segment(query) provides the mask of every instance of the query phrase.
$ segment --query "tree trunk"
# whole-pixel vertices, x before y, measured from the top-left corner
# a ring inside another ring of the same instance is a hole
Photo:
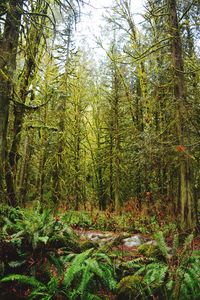
[[[23,200],[24,188],[25,188],[24,184],[27,171],[27,164],[29,153],[28,154],[29,144],[29,140],[28,133],[25,138],[23,153],[22,157],[21,166],[19,174],[19,188],[18,190],[19,198],[21,201],[24,206]]]
[[[114,108],[113,106],[114,114],[114,141],[114,191],[115,205],[115,209],[116,211],[120,211],[121,207],[120,190],[120,137],[119,118],[119,85],[120,85],[118,76],[116,68],[114,67],[115,68],[114,73],[114,80],[113,85],[114,83],[113,89],[114,87]]]
[[[182,47],[178,22],[176,4],[176,0],[168,0],[169,12],[169,26],[171,33],[171,42],[172,60],[174,76],[174,96],[176,103],[176,119],[177,139],[178,145],[185,147],[189,142],[189,138],[187,130],[185,128],[185,122],[183,117],[186,101],[185,81],[184,74],[184,65],[182,53]],[[194,195],[192,183],[192,178],[191,160],[189,155],[183,152],[184,153],[179,154],[179,163],[180,167],[179,171],[180,177],[180,190],[178,198],[178,202],[180,205],[179,209],[180,213],[180,225],[182,230],[187,230],[194,229],[196,226],[197,217],[196,219],[195,204]]]
[[[13,186],[11,180],[12,180],[10,170],[7,159],[7,133],[9,113],[10,99],[12,98],[13,88],[13,80],[14,74],[16,67],[16,59],[20,26],[21,26],[21,20],[22,12],[23,0],[19,0],[17,1],[11,0],[9,4],[9,9],[7,13],[5,23],[3,35],[1,40],[0,53],[0,83],[1,81],[0,90],[0,192],[2,197],[5,192],[5,177],[9,184],[7,190],[7,194],[8,200],[11,205],[15,206],[17,203],[15,196],[15,192],[12,187]]]
[[[6,182],[7,190],[11,189],[13,192],[16,188],[17,165],[19,158],[19,147],[21,139],[21,134],[23,125],[25,110],[23,104],[25,104],[26,99],[29,92],[28,91],[30,83],[30,79],[34,74],[36,66],[36,56],[38,55],[39,49],[40,44],[43,32],[43,24],[44,18],[38,17],[37,23],[37,29],[33,23],[32,23],[29,30],[27,40],[27,50],[26,57],[24,65],[23,70],[20,76],[21,79],[19,85],[19,90],[18,95],[22,105],[18,104],[15,104],[14,109],[13,137],[11,147],[9,154],[8,174]],[[47,11],[47,6],[46,4],[41,12],[45,15]],[[36,11],[41,9],[41,5],[40,3],[35,7]]]

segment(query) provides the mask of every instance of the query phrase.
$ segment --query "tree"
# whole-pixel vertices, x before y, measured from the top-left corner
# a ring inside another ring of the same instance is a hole
[[[185,147],[191,143],[190,134],[186,126],[184,117],[185,113],[186,102],[187,97],[185,85],[184,70],[184,65],[180,32],[177,14],[177,5],[176,0],[168,0],[169,14],[169,28],[171,36],[171,49],[174,78],[174,96],[176,112],[177,141],[178,145],[184,150],[180,154],[179,160],[180,168],[180,189],[178,199],[180,206],[180,213],[181,229],[192,229],[196,227],[196,214],[194,194],[193,185],[193,174],[191,159],[189,152],[186,151],[185,152]]]
[[[5,22],[3,32],[1,35],[0,58],[0,80],[1,84],[0,89],[0,187],[1,199],[5,198],[5,168],[8,172],[7,151],[7,134],[10,102],[13,96],[13,85],[14,75],[16,68],[16,60],[18,48],[18,43],[20,32],[21,21],[22,15],[22,9],[24,1],[22,0],[15,1],[11,0],[1,7],[1,13],[5,18]],[[11,205],[16,205],[15,198],[11,196],[9,199]],[[11,191],[12,194],[15,191]]]
[[[8,198],[10,204],[14,206],[17,205],[17,169],[19,157],[19,150],[21,139],[24,118],[26,114],[27,110],[36,109],[36,107],[31,107],[30,103],[35,99],[35,92],[31,87],[35,77],[39,69],[40,61],[45,49],[45,42],[48,49],[48,40],[55,28],[55,15],[52,8],[53,4],[49,4],[45,1],[33,1],[30,5],[26,5],[26,1],[13,1],[11,0],[4,3],[0,6],[0,11],[3,23],[1,36],[0,59],[1,80],[0,97],[1,140],[0,145],[1,160],[0,167],[1,171],[0,180],[0,189],[2,194]],[[56,9],[62,6],[62,14],[68,14],[70,10],[76,12],[76,5],[79,1],[59,1],[54,2]],[[11,111],[9,114],[10,103],[14,103],[14,109],[13,134],[7,133],[8,119],[11,125],[13,116]],[[7,145],[7,134],[12,138],[11,146]]]

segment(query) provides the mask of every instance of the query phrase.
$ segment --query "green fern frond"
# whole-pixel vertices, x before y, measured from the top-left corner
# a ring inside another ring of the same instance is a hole
[[[198,270],[197,272],[196,268],[191,267],[191,266],[183,271],[183,273],[181,285],[180,292],[181,296],[184,295],[190,295],[192,299],[198,299],[197,295],[198,296],[200,296],[200,269],[198,264],[197,266]]]
[[[52,277],[50,281],[48,283],[47,288],[50,293],[50,294],[54,294],[57,293],[59,285],[60,279],[57,277]]]
[[[102,298],[101,298],[96,295],[89,293],[87,295],[87,299],[84,300],[102,300]]]
[[[179,245],[179,235],[177,234],[176,233],[173,240],[172,251],[172,257],[175,258],[176,258],[177,254],[177,250]]]
[[[56,267],[57,270],[60,276],[63,272],[64,266],[61,260],[59,259],[61,258],[59,258],[54,255],[49,255],[48,258],[49,262]]]
[[[45,289],[38,288],[34,290],[30,295],[28,299],[31,300],[36,299],[40,298],[38,299],[43,299],[43,300],[48,298],[49,300],[53,297],[49,295],[45,292]]]
[[[194,234],[192,232],[191,234],[187,236],[184,242],[184,246],[183,244],[184,248],[185,249],[183,250],[188,249],[188,247],[191,247],[191,244],[194,238]]]
[[[146,270],[146,266],[142,266],[139,270],[135,272],[135,274],[136,276],[145,274]]]
[[[94,274],[90,272],[90,267],[88,264],[87,266],[84,270],[80,284],[77,290],[78,292],[81,296],[81,300],[88,299],[86,298],[88,294],[88,289],[90,282],[94,275]]]
[[[160,251],[164,257],[166,259],[168,255],[168,247],[165,241],[165,239],[163,233],[164,232],[159,231],[161,232],[158,232],[155,236],[157,244],[158,247]]]
[[[111,264],[112,264],[112,262],[110,258],[107,254],[100,252],[97,251],[95,254],[95,258],[99,260],[104,260],[106,263]]]
[[[87,266],[88,266],[90,271],[97,275],[97,277],[102,278],[103,278],[104,275],[101,268],[100,267],[97,261],[93,258],[89,259],[86,262]]]
[[[134,271],[137,270],[137,271],[141,269],[143,266],[145,271],[146,268],[147,267],[145,267],[147,263],[156,262],[157,260],[156,258],[148,257],[138,257],[136,258],[135,258],[130,261],[124,262],[121,264],[120,265],[124,270],[127,269]]]
[[[188,253],[189,251],[192,252],[191,247],[192,242],[194,238],[194,236],[195,235],[191,234],[187,236],[185,240],[183,245],[183,249],[181,254],[182,258],[183,256],[187,256],[188,258]]]
[[[153,285],[152,284],[158,287],[160,287],[164,282],[164,280],[166,276],[168,270],[168,266],[166,264],[158,263],[151,263],[153,264],[149,264],[146,268],[146,273],[144,277],[144,281],[149,285]]]
[[[105,285],[112,291],[114,291],[116,289],[117,283],[115,279],[115,278],[112,266],[108,265],[103,265],[102,263],[101,268],[103,272],[103,276],[102,279]]]
[[[90,256],[93,251],[93,249],[89,249],[84,252],[77,255],[72,262],[71,266],[68,269],[64,276],[64,284],[66,288],[69,286],[77,274],[80,273],[83,268],[83,265],[86,259]]]
[[[171,294],[172,294],[173,289],[175,284],[175,281],[171,279],[169,279],[166,284],[166,288],[168,293]]]
[[[18,260],[16,261],[12,261],[8,262],[8,265],[13,268],[16,268],[21,266],[26,263],[26,260]]]
[[[16,274],[12,274],[12,275],[7,276],[1,279],[1,282],[18,281],[25,284],[28,284],[35,287],[45,287],[45,285],[43,284],[34,277],[31,277],[23,275]]]

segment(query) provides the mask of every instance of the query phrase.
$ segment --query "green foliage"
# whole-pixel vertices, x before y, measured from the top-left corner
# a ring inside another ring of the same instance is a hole
[[[198,299],[200,295],[200,270],[199,266],[200,262],[200,256],[192,253],[191,246],[193,235],[189,235],[185,240],[181,250],[178,248],[179,242],[178,235],[175,235],[172,249],[169,249],[161,231],[156,236],[157,246],[162,256],[157,256],[157,261],[152,262],[148,264],[144,264],[135,274],[143,277],[144,291],[149,297],[153,295],[157,295],[161,299]],[[153,256],[155,260],[155,252]],[[149,255],[149,252],[146,253]]]
[[[32,286],[33,290],[32,291],[28,297],[28,299],[38,299],[38,297],[41,299],[47,300],[54,299],[54,297],[59,295],[60,293],[60,289],[59,279],[55,277],[51,278],[51,280],[46,284],[43,283],[37,280],[33,277],[23,275],[13,274],[15,275],[10,275],[6,277],[4,277],[1,281],[2,283],[16,281],[19,283],[27,285]]]
[[[21,214],[21,209],[19,208],[15,208],[11,206],[3,204],[0,204],[0,226],[4,226],[3,225],[5,221],[5,218],[7,218],[11,221],[13,221],[17,218],[20,218]]]
[[[147,257],[152,257],[156,258],[157,257],[161,254],[159,249],[157,245],[149,244],[151,245],[145,244],[143,244],[139,246],[137,250],[139,253]]]
[[[38,248],[43,249],[41,248],[52,246],[57,244],[61,247],[62,246],[68,247],[68,249],[78,251],[79,247],[76,241],[77,237],[73,232],[67,225],[53,217],[51,210],[47,209],[41,210],[40,205],[35,208],[31,209],[20,209],[18,213],[18,217],[15,217],[15,219],[9,217],[10,215],[4,218],[4,224],[2,232],[5,236],[11,237],[11,243],[18,247],[18,248],[22,247],[26,250],[35,250]]]
[[[40,287],[41,285],[41,284],[37,279],[36,281],[35,277],[30,277],[23,275],[14,274],[12,275],[7,276],[2,279],[1,278],[1,282],[19,281],[19,282],[30,285],[36,287]]]
[[[185,299],[193,299],[197,300],[200,296],[200,271],[199,267],[200,261],[199,251],[193,252],[191,246],[194,235],[188,235],[183,242],[177,233],[175,234],[171,249],[168,245],[162,232],[155,233],[155,240],[154,244],[140,246],[135,254],[143,254],[139,257],[136,257],[129,261],[123,261],[123,254],[120,260],[112,253],[112,247],[120,243],[123,235],[117,237],[105,245],[96,249],[92,242],[83,246],[71,229],[62,221],[58,217],[54,218],[50,210],[43,210],[39,208],[32,210],[20,209],[4,210],[0,235],[0,246],[1,259],[0,263],[1,291],[8,282],[23,290],[30,289],[29,299],[54,299],[63,295],[66,299],[75,300],[101,299],[101,291],[114,293],[117,291],[118,299],[148,299],[155,297],[168,300]],[[118,275],[118,286],[116,279]]]
[[[85,228],[91,227],[92,223],[91,215],[88,212],[84,211],[67,211],[62,217],[63,222],[65,222],[70,225],[74,225]]]
[[[73,260],[71,264],[68,268],[64,276],[64,282],[63,282],[65,289],[69,289],[68,294],[70,299],[76,299],[79,297],[84,300],[86,300],[92,296],[100,284],[105,287],[106,287],[113,292],[116,286],[116,281],[114,277],[114,271],[109,258],[105,253],[95,252],[94,249],[89,249],[84,252],[77,255]]]
[[[53,299],[61,294],[65,295],[66,299],[101,299],[95,294],[103,287],[109,291],[114,291],[116,284],[115,276],[112,262],[106,253],[92,248],[78,254],[74,253],[81,250],[76,236],[70,228],[57,218],[55,219],[49,210],[40,210],[39,208],[34,210],[21,210],[16,219],[10,218],[5,214],[3,220],[4,224],[1,233],[2,252],[3,254],[1,264],[1,288],[2,290],[7,282],[15,283],[16,286],[26,289],[27,285],[31,287],[29,297],[29,299]],[[5,249],[9,250],[7,256]],[[20,273],[13,274],[15,271]]]
[[[110,291],[114,291],[116,287],[116,281],[114,277],[114,271],[109,258],[105,253],[100,253],[94,252],[94,249],[90,249],[82,253],[78,254],[73,258],[70,254],[70,258],[66,257],[66,265],[67,271],[63,267],[62,273],[58,276],[53,275],[48,282],[45,283],[36,279],[35,277],[25,276],[26,275],[15,274],[9,275],[1,279],[1,283],[11,282],[15,281],[22,284],[27,285],[32,287],[32,291],[29,296],[29,299],[38,299],[38,297],[42,299],[54,299],[54,297],[63,294],[70,300],[75,299],[87,300],[90,299],[100,299],[96,294],[100,287],[106,288]]]
[[[126,299],[128,300],[137,299],[141,297],[141,294],[142,296],[144,292],[143,279],[141,276],[135,275],[131,275],[133,276],[127,276],[125,277],[118,283],[117,288],[117,299],[120,300]]]
[[[98,244],[94,242],[86,240],[87,241],[84,241],[80,242],[80,244],[82,251],[84,251],[91,248],[98,248]]]

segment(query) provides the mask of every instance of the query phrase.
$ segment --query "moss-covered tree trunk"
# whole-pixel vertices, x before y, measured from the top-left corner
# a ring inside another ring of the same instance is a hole
[[[7,133],[9,114],[9,107],[13,92],[13,86],[14,74],[16,67],[16,60],[18,44],[18,41],[21,23],[23,0],[12,0],[8,2],[8,7],[4,27],[4,31],[1,38],[0,49],[0,187],[1,199],[5,197],[5,178],[8,183],[7,188],[7,197],[10,204],[14,206],[16,205],[15,190],[14,192],[12,181],[11,183],[12,178],[9,177],[9,166],[7,158]]]
[[[182,52],[182,47],[179,26],[177,15],[176,0],[168,0],[169,16],[169,27],[171,35],[171,46],[172,62],[174,79],[173,82],[175,103],[176,105],[176,119],[177,139],[180,149],[184,149],[189,143],[190,138],[189,137],[188,130],[186,130],[186,126],[184,118],[184,114],[186,101],[186,93],[184,73],[184,64]],[[180,215],[180,224],[182,230],[194,229],[196,226],[196,220],[195,204],[193,188],[192,175],[191,160],[190,155],[183,151],[183,152],[179,154],[179,158],[180,188],[178,198],[179,207]]]
[[[28,32],[26,44],[26,53],[24,65],[23,69],[20,75],[20,78],[18,86],[18,97],[21,101],[20,105],[15,103],[14,110],[13,138],[12,139],[11,148],[9,154],[9,161],[6,180],[7,190],[16,190],[16,184],[17,166],[19,158],[19,149],[24,118],[25,112],[24,105],[26,101],[27,96],[29,93],[29,87],[35,75],[36,64],[39,62],[36,62],[36,58],[40,50],[40,45],[44,29],[45,17],[48,7],[45,3],[43,8],[39,2],[33,10],[34,11],[41,11],[44,16],[35,18],[34,24],[32,23]],[[17,197],[15,194],[15,198]]]

